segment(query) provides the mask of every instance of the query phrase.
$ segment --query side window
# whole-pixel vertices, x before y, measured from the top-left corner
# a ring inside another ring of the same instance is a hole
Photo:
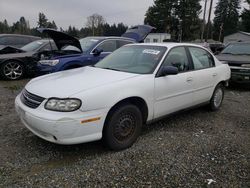
[[[127,44],[130,44],[134,42],[123,40],[118,40],[117,43],[117,49]]]
[[[213,67],[214,65],[214,60],[212,56],[212,55],[205,50],[200,48],[194,47],[189,47],[189,49],[193,62],[195,71],[196,70],[203,69]]]
[[[104,50],[102,51],[105,52],[112,52],[116,50],[116,41],[114,40],[108,40],[106,41],[105,41],[98,46],[97,48]]]
[[[46,44],[46,45],[42,47],[39,51],[50,51],[51,49],[51,48],[50,44]]]
[[[173,66],[177,67],[179,72],[184,72],[189,70],[189,63],[185,48],[183,47],[175,47],[177,48],[173,48],[168,54],[166,58],[163,63],[164,66]]]
[[[30,42],[29,38],[23,37],[16,37],[15,45],[16,44],[24,45],[29,43],[30,43]]]
[[[14,45],[18,42],[16,42],[16,38],[14,37],[6,37],[5,45]]]

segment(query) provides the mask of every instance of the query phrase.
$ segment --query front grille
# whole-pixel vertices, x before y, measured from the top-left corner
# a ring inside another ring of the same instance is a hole
[[[38,96],[28,92],[28,91],[24,89],[22,92],[21,97],[21,101],[27,106],[31,108],[35,108],[34,109],[38,107],[45,99],[45,98]]]

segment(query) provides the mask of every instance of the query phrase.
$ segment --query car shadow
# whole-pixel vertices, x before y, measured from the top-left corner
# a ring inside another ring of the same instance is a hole
[[[250,83],[249,85],[245,84],[230,83],[228,87],[227,88],[228,90],[237,91],[242,91],[245,92],[243,91],[249,92],[250,90]]]

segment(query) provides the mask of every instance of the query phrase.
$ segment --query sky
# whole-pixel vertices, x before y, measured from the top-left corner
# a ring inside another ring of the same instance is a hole
[[[10,25],[18,20],[22,15],[28,20],[31,27],[37,27],[38,13],[43,12],[50,21],[54,20],[58,27],[62,27],[64,29],[68,28],[69,25],[74,26],[77,28],[85,27],[87,17],[95,13],[102,15],[108,24],[119,23],[121,22],[129,26],[140,24],[143,24],[144,17],[147,10],[149,6],[153,5],[154,0],[88,0],[0,0],[0,21],[7,20]],[[214,7],[215,7],[218,0],[214,0]],[[208,0],[208,7],[210,1]],[[202,13],[200,17],[202,17]]]

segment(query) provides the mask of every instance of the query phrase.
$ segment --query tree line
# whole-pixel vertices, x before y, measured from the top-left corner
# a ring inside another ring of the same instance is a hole
[[[171,34],[172,39],[180,41],[180,40],[189,41],[201,38],[203,21],[199,16],[202,11],[201,0],[155,0],[153,5],[147,9],[145,18],[144,23],[151,25],[157,28],[157,32],[166,32]],[[246,32],[250,32],[250,10],[245,8],[240,15],[240,8],[243,2],[250,4],[250,0],[219,0],[217,4],[214,12],[215,16],[212,22],[205,22],[207,26],[204,28],[211,28],[205,30],[205,37],[207,34],[210,39],[219,40],[223,41],[224,36],[231,34],[240,30]]]
[[[70,35],[78,38],[82,38],[88,36],[120,36],[126,31],[128,27],[122,23],[114,24],[109,25],[101,15],[95,14],[92,15],[87,18],[86,26],[79,29],[74,26],[70,26],[65,30],[60,27],[61,28],[58,28],[54,20],[50,21],[48,19],[45,14],[40,12],[38,15],[37,27],[31,28],[29,24],[29,21],[22,17],[16,22],[11,25],[10,26],[8,22],[6,19],[2,21],[0,21],[0,33],[21,34],[33,35],[37,36],[41,36],[41,35],[37,30],[37,28],[50,28],[64,32]]]
[[[240,14],[240,8],[243,2],[248,4],[250,7],[250,0],[219,0],[214,11],[215,16],[212,22],[205,22],[199,16],[202,11],[201,0],[155,0],[153,5],[148,8],[145,15],[144,24],[148,24],[156,28],[156,32],[170,33],[173,40],[180,41],[189,41],[202,38],[203,34],[211,39],[223,41],[224,36],[231,34],[240,30],[241,31],[250,32],[250,10],[245,8]],[[38,16],[37,27],[45,27],[57,29],[67,33],[70,35],[80,38],[88,36],[120,36],[127,30],[127,26],[122,23],[110,25],[105,20],[105,18],[98,14],[94,14],[88,17],[85,26],[79,29],[74,26],[70,26],[65,30],[58,28],[55,22],[48,20],[44,13],[39,13]],[[6,19],[0,23],[0,33],[18,33],[23,34],[40,35],[35,28],[30,28],[29,23],[23,16],[19,20],[11,25],[9,25]],[[206,23],[205,32],[204,34],[202,30],[204,23]]]

